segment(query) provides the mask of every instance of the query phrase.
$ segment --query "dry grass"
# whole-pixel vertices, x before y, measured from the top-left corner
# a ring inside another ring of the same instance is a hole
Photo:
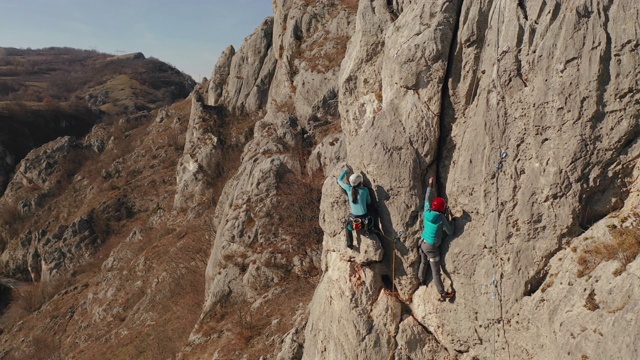
[[[377,90],[374,95],[377,102],[382,103],[383,101],[383,97],[382,92],[381,90]]]
[[[31,338],[32,348],[33,349],[31,354],[29,354],[29,358],[35,360],[61,360],[64,358],[60,353],[61,348],[60,347],[61,343],[59,337],[53,337],[48,334],[39,333],[35,335]]]
[[[113,323],[112,327],[124,326],[130,329],[128,333],[118,340],[117,344],[110,344],[109,348],[113,353],[115,358],[137,358],[160,359],[173,358],[186,342],[189,334],[201,310],[204,290],[204,278],[197,275],[203,273],[207,260],[208,241],[205,240],[204,227],[199,219],[181,224],[164,224],[157,226],[147,226],[142,230],[144,240],[133,249],[138,254],[137,259],[146,259],[147,264],[145,268],[148,273],[133,277],[127,281],[130,285],[151,279],[158,279],[155,286],[147,286],[143,292],[120,295],[132,299],[123,307],[127,310],[120,318],[121,325]],[[140,327],[135,325],[135,319],[145,313],[155,314],[157,327]],[[100,358],[100,353],[94,355]]]
[[[340,120],[336,120],[324,126],[319,127],[314,130],[315,141],[318,143],[322,142],[327,136],[331,135],[336,134],[342,131],[341,124]]]
[[[195,83],[172,66],[153,58],[141,59],[134,59],[123,57],[115,57],[94,51],[80,50],[69,48],[24,49],[2,48],[3,55],[0,60],[0,100],[21,101],[68,101],[76,97],[82,97],[93,90],[118,76],[125,76],[144,86],[144,91],[137,91],[134,96],[144,102],[152,102],[155,106],[168,104],[176,99],[186,97]],[[109,90],[120,90],[119,86]]]
[[[46,303],[62,290],[70,285],[72,281],[71,276],[64,275],[55,278],[48,282],[43,282],[27,285],[21,288],[16,291],[12,305],[14,305],[27,314],[30,314],[38,310]]]
[[[318,73],[325,73],[339,66],[346,55],[347,44],[351,36],[343,35],[341,36],[325,36],[300,48],[294,55],[294,57],[304,62],[308,70]]]
[[[321,184],[311,182],[296,175],[288,169],[282,168],[277,175],[278,180],[277,184],[278,202],[282,205],[278,208],[283,209],[282,213],[274,214],[274,221],[280,229],[284,229],[284,235],[296,240],[300,240],[312,244],[321,244],[323,233],[319,225],[319,208],[321,196]]]
[[[615,260],[619,262],[620,266],[615,270],[614,275],[618,276],[625,270],[627,265],[636,259],[640,252],[640,228],[636,227],[628,228],[619,228],[610,228],[609,231],[612,237],[612,241],[596,243],[585,249],[578,257],[577,262],[579,266],[577,276],[582,277],[591,273],[600,263]]]
[[[345,10],[355,13],[358,8],[359,0],[334,0],[330,1],[312,0],[302,0],[301,5],[305,7],[318,6],[323,6],[328,7],[332,9]]]
[[[274,109],[278,112],[286,114],[295,114],[296,112],[294,103],[293,99],[287,99],[286,101],[280,102],[276,101],[274,104]]]
[[[6,202],[3,202],[0,206],[0,251],[4,250],[6,246],[9,239],[16,237],[22,225],[23,216],[20,212],[15,204]]]

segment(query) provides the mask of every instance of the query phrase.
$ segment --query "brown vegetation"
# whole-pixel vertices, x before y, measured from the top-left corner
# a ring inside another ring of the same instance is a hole
[[[294,57],[304,62],[307,69],[314,72],[321,73],[325,73],[332,69],[336,68],[340,65],[346,54],[347,44],[350,38],[348,35],[341,36],[325,36],[303,46],[297,52]]]
[[[98,121],[108,121],[121,116],[155,109],[169,104],[188,95],[196,84],[192,79],[172,66],[153,58],[146,59],[142,56],[115,57],[97,52],[67,48],[26,49],[0,48],[0,100],[0,143],[18,162],[32,149],[61,136],[83,137]]]
[[[598,242],[586,248],[578,257],[577,261],[579,266],[577,276],[582,277],[591,273],[600,263],[608,261],[615,260],[619,262],[620,266],[615,270],[614,275],[618,276],[625,270],[627,265],[633,261],[640,253],[640,228],[635,227],[621,228],[613,227],[608,230],[612,237],[611,241],[603,242]]]
[[[289,170],[283,170],[278,173],[278,184],[277,191],[279,195],[278,200],[280,204],[279,208],[285,210],[280,213],[274,215],[279,228],[283,229],[284,235],[303,242],[303,246],[308,246],[311,244],[319,245],[322,241],[323,232],[319,225],[318,216],[318,210],[320,206],[321,194],[321,182],[313,182],[296,175]]]
[[[101,154],[81,147],[72,149],[70,155],[60,159],[51,179],[56,185],[31,213],[22,217],[15,206],[4,203],[0,211],[4,225],[11,224],[16,235],[29,228],[42,229],[49,235],[58,224],[68,224],[81,216],[89,215],[94,229],[105,242],[86,261],[68,262],[67,281],[59,287],[54,283],[31,284],[13,293],[14,299],[0,320],[0,330],[14,329],[11,336],[22,336],[28,340],[23,347],[8,348],[8,358],[41,358],[60,353],[59,357],[102,358],[106,352],[117,358],[171,358],[182,348],[201,309],[204,290],[203,274],[209,245],[200,220],[183,220],[180,213],[169,217],[163,215],[171,210],[175,187],[175,171],[184,143],[184,137],[190,106],[185,101],[169,109],[172,120],[161,124],[155,123],[153,114],[121,121],[109,120],[98,125],[98,133],[103,130],[103,138],[112,142]],[[86,322],[96,315],[90,313],[101,306],[109,307],[109,317],[100,321],[98,326],[87,326]],[[153,316],[157,325],[153,329],[136,322],[136,316]],[[118,289],[113,296],[102,300],[94,295],[105,291],[105,285]],[[141,240],[126,241],[136,227]],[[104,269],[105,261],[115,257],[119,261]],[[41,341],[38,334],[54,339],[51,343]],[[117,335],[120,328],[128,329],[126,335]],[[159,223],[151,222],[154,217],[165,219]],[[39,328],[37,334],[27,330]],[[101,343],[104,338],[112,339],[107,343]],[[157,281],[152,289],[150,281]],[[77,307],[82,302],[88,307]]]
[[[63,289],[67,287],[72,281],[71,277],[67,275],[63,275],[54,278],[49,281],[26,285],[16,290],[13,295],[13,304],[24,313],[30,314],[40,309],[44,304],[50,300]]]
[[[285,283],[278,284],[281,291],[254,309],[244,298],[234,297],[229,299],[212,310],[204,322],[207,326],[200,331],[213,339],[209,345],[219,346],[217,352],[219,358],[226,359],[236,359],[245,356],[250,359],[257,359],[263,355],[271,353],[275,345],[267,342],[277,335],[282,336],[294,326],[296,312],[310,301],[316,284],[309,279],[290,274]]]

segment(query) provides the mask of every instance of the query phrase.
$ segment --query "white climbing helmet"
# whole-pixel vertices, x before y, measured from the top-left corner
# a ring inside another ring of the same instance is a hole
[[[349,182],[351,186],[356,186],[360,184],[363,180],[363,178],[361,174],[359,173],[353,173],[349,178]]]

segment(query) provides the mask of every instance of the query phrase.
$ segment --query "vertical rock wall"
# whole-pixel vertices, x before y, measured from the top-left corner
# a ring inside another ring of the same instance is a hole
[[[232,47],[227,48],[216,64],[214,73],[208,85],[208,105],[214,105],[224,104],[232,113],[252,113],[265,107],[275,65],[275,59],[272,49],[273,18],[267,18],[251,35],[246,38],[240,50],[236,53]]]
[[[637,358],[638,338],[621,332],[639,327],[632,314],[637,310],[637,260],[627,265],[620,276],[611,275],[611,261],[596,269],[592,278],[576,278],[580,251],[587,249],[592,237],[611,238],[606,226],[627,226],[611,217],[632,217],[639,148],[638,33],[639,6],[632,2],[594,1],[565,2],[547,1],[358,1],[306,1],[274,1],[274,18],[265,22],[238,52],[226,49],[209,84],[208,102],[239,112],[267,112],[256,125],[254,139],[246,146],[239,172],[225,188],[215,218],[217,232],[207,272],[206,314],[232,292],[256,300],[262,293],[251,286],[251,279],[268,278],[277,283],[281,279],[256,265],[244,273],[242,267],[225,265],[225,258],[254,242],[275,241],[267,231],[269,216],[279,206],[274,199],[281,169],[298,174],[322,172],[325,177],[319,219],[324,234],[321,267],[323,274],[308,308],[309,316],[302,338],[300,328],[294,328],[278,358],[431,358],[435,359],[604,357],[622,350],[621,358]],[[438,176],[438,192],[448,198],[457,230],[441,247],[447,271],[444,285],[457,291],[454,303],[437,303],[433,284],[419,286],[416,275],[419,259],[416,245],[420,234],[426,179],[433,174]],[[334,180],[346,162],[362,173],[373,192],[383,235],[360,238],[354,251],[344,247],[342,222],[348,211],[345,196]],[[291,150],[301,145],[319,122],[333,123],[339,117],[341,133],[333,134],[315,148],[308,164],[293,156]],[[620,287],[624,300],[617,300],[614,285],[596,285],[600,280]],[[406,235],[394,242],[399,229],[406,230]],[[585,308],[585,301],[602,305]],[[614,320],[625,325],[616,330]]]
[[[442,86],[446,73],[448,53],[454,34],[458,4],[446,2],[407,2],[402,9],[391,7],[384,1],[360,2],[355,31],[349,43],[340,74],[340,111],[347,149],[347,161],[358,171],[362,172],[374,192],[384,235],[379,237],[385,250],[385,258],[363,258],[357,252],[363,253],[370,242],[379,240],[363,239],[363,247],[354,251],[345,249],[341,221],[349,213],[344,207],[345,195],[335,182],[335,177],[341,169],[336,169],[325,183],[320,218],[325,232],[323,266],[324,274],[310,307],[311,314],[307,328],[304,358],[372,358],[394,354],[396,347],[400,358],[407,348],[425,348],[430,337],[412,337],[409,333],[424,333],[424,329],[412,321],[405,306],[418,286],[416,271],[418,258],[415,246],[419,230],[418,216],[424,196],[424,182],[428,168],[436,158],[440,127],[439,120]],[[397,252],[396,269],[392,267],[393,239],[399,229],[407,229],[409,234],[394,246]],[[401,302],[384,288],[385,279],[394,278]],[[396,335],[401,331],[400,338],[411,337],[411,344],[397,344]],[[439,356],[439,349],[432,356]]]
[[[214,178],[218,171],[223,150],[219,139],[217,127],[221,121],[222,109],[205,105],[203,99],[198,90],[191,95],[191,108],[183,155],[179,163],[176,176],[177,180],[177,189],[174,201],[174,209],[179,210],[189,209],[189,213],[199,213],[198,206],[210,200],[213,195],[211,189],[204,180],[208,178]]]
[[[400,298],[409,308],[403,310],[404,317],[412,314],[448,351],[450,355],[511,358],[522,352],[533,358],[558,357],[563,348],[590,350],[594,348],[582,339],[570,345],[550,345],[543,354],[535,354],[531,336],[538,333],[519,326],[517,331],[510,327],[522,318],[536,319],[525,305],[539,290],[547,278],[550,260],[591,225],[624,204],[636,159],[638,131],[637,50],[637,24],[619,27],[609,19],[637,16],[637,6],[630,3],[583,2],[579,3],[482,1],[468,2],[409,3],[394,7],[376,1],[360,3],[355,30],[341,68],[340,110],[347,149],[347,161],[365,174],[376,193],[384,232],[391,237],[396,229],[409,228],[409,235],[396,250],[401,262],[394,271]],[[391,242],[383,238],[387,255],[382,263],[364,268],[365,285],[378,286],[367,292],[356,291],[353,272],[341,267],[347,259],[338,230],[342,214],[336,214],[335,199],[343,194],[326,189],[321,210],[325,227],[325,274],[312,302],[304,357],[361,357],[369,338],[387,340],[394,332],[375,325],[374,307],[381,289],[380,276],[389,275]],[[457,232],[442,247],[450,278],[445,282],[459,293],[454,305],[435,303],[432,286],[416,289],[416,252],[412,246],[417,239],[425,171],[436,161],[441,193],[448,197],[456,219]],[[347,318],[341,331],[360,341],[347,342],[328,331],[332,324]],[[603,334],[616,333],[606,322],[594,328]],[[449,47],[459,21],[454,50],[448,64]],[[353,285],[350,293],[341,288],[346,281]],[[627,349],[638,343],[633,337],[626,342]],[[391,348],[380,345],[375,350],[385,353]],[[562,320],[552,320],[548,326],[553,329]],[[336,186],[330,178],[324,188]]]

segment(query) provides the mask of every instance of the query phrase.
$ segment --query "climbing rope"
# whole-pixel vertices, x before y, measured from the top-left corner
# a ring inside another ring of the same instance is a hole
[[[491,300],[499,302],[492,305],[492,318],[494,322],[500,321],[502,325],[503,335],[506,335],[504,327],[501,284],[502,276],[497,276],[498,270],[502,268],[501,260],[498,254],[498,235],[500,222],[500,218],[504,210],[499,199],[499,178],[508,154],[505,149],[506,120],[509,114],[511,113],[505,96],[505,92],[500,81],[499,70],[500,61],[510,50],[510,46],[504,46],[500,51],[500,28],[502,24],[502,16],[504,1],[501,1],[500,4],[496,4],[497,22],[496,26],[495,53],[495,62],[493,75],[494,89],[499,91],[498,101],[502,101],[502,112],[499,106],[495,107],[496,115],[496,130],[498,131],[499,145],[499,158],[495,165],[494,175],[495,181],[495,218],[494,231],[493,254],[492,258],[493,276],[489,284],[491,287]],[[498,330],[497,323],[493,324],[493,358],[496,359],[498,335]],[[510,359],[510,353],[508,343],[507,344],[507,354]],[[500,306],[500,315],[497,314],[496,306]],[[491,15],[493,18],[494,11]]]

